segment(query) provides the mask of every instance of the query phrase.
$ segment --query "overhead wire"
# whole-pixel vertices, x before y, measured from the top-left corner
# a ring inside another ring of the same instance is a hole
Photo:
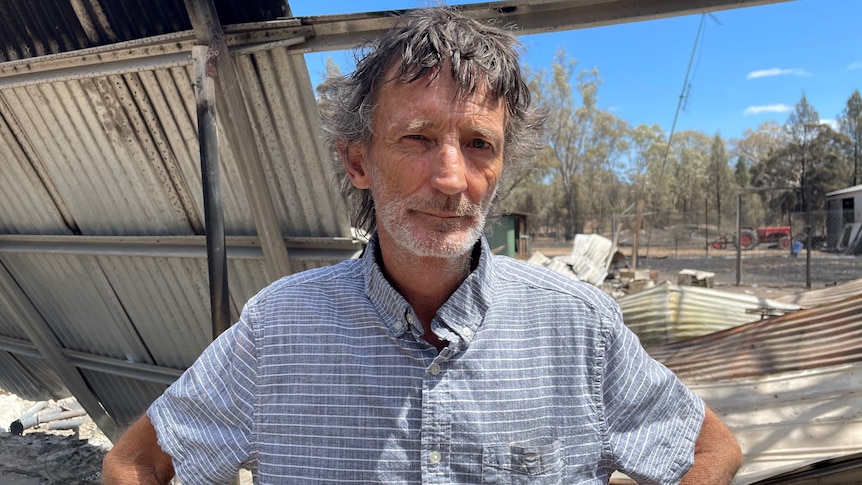
[[[657,187],[661,187],[667,162],[672,145],[673,138],[679,114],[688,97],[691,85],[689,81],[696,54],[700,51],[702,52],[702,34],[707,13],[701,15],[701,16],[692,50],[686,70],[682,87],[667,143],[665,152],[659,172]],[[651,234],[651,227],[647,237],[647,250],[646,259],[648,262]],[[710,14],[711,17],[716,18]]]

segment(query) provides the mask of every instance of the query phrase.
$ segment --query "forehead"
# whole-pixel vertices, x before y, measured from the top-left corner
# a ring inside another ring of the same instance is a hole
[[[435,115],[453,117],[467,117],[475,121],[499,126],[500,130],[504,130],[507,119],[504,98],[491,96],[487,83],[480,80],[472,93],[460,87],[447,69],[443,68],[435,75],[427,75],[411,82],[403,82],[390,76],[381,86],[377,94],[377,105],[375,111],[375,119],[386,118],[409,118]]]

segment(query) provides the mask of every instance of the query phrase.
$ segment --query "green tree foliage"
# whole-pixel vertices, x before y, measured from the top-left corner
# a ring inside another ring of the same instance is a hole
[[[790,145],[793,145],[796,149],[785,151],[790,170],[789,177],[796,180],[795,185],[802,186],[806,185],[807,165],[811,163],[810,147],[812,138],[816,136],[821,127],[819,113],[808,102],[804,93],[801,99],[795,106],[794,110],[790,115],[785,126],[790,140]]]
[[[862,139],[862,98],[858,89],[856,89],[848,100],[845,108],[842,112],[838,119],[840,131],[849,138],[852,149],[852,159],[853,163],[852,178],[852,185],[856,185],[862,182],[862,176],[860,163]]]
[[[765,121],[755,129],[746,129],[743,133],[743,138],[732,140],[732,145],[731,154],[738,157],[744,161],[748,169],[763,162],[770,157],[772,153],[783,147],[787,142],[788,137],[785,128],[772,121]]]
[[[499,203],[499,209],[502,214],[520,213],[529,215],[530,223],[536,231],[555,233],[561,216],[560,209],[562,199],[559,188],[552,176],[556,160],[552,151],[548,148],[540,153],[530,169],[523,172],[518,180],[513,181],[512,186],[501,192],[507,195]]]
[[[318,109],[322,114],[326,114],[330,108],[331,104],[331,100],[334,95],[331,80],[342,75],[339,67],[330,56],[326,61],[326,76],[322,82],[316,87]]]
[[[550,147],[555,158],[554,177],[561,191],[563,208],[563,224],[566,238],[571,238],[575,233],[582,232],[587,216],[593,211],[603,212],[608,202],[605,190],[616,182],[616,166],[619,156],[625,148],[627,125],[612,114],[601,110],[597,106],[597,95],[601,80],[597,69],[576,72],[577,60],[570,58],[562,48],[557,53],[550,72],[544,71],[534,75],[531,84],[540,101],[549,109],[548,127]]]
[[[674,135],[671,150],[676,156],[668,160],[669,168],[673,170],[670,174],[674,196],[674,204],[670,209],[675,212],[691,212],[702,205],[707,184],[707,172],[710,143],[709,137],[701,132],[695,131],[684,131]],[[665,178],[669,175],[665,173]]]
[[[748,166],[743,156],[738,156],[734,169],[734,177],[737,187],[742,190],[749,187],[751,177],[749,171]]]
[[[665,158],[665,154],[667,150],[666,135],[658,125],[639,125],[630,132],[628,156],[630,163],[628,173],[628,177],[633,189],[629,199],[625,205],[630,205],[638,200],[645,199],[648,193],[658,188],[659,182],[659,173]]]
[[[809,132],[797,142],[791,142],[775,152],[766,160],[752,169],[752,184],[759,187],[784,188],[800,188],[804,185],[811,188],[805,193],[799,192],[799,197],[792,191],[763,192],[763,198],[768,208],[775,212],[786,213],[793,210],[805,210],[806,203],[810,203],[810,208],[815,211],[824,209],[825,193],[844,187],[851,176],[852,167],[849,162],[850,140],[844,135],[835,131],[827,124],[809,125]]]
[[[715,208],[717,216],[717,227],[722,228],[722,218],[731,214],[728,210],[731,206],[732,197],[738,189],[735,183],[734,174],[730,167],[725,142],[717,132],[710,145],[705,189],[704,194],[711,194],[706,198],[711,201],[709,205]]]

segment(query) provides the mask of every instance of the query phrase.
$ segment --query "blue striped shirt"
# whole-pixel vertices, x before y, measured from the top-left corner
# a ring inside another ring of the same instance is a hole
[[[442,483],[489,484],[493,483],[604,484],[616,469],[643,483],[677,483],[693,462],[693,449],[704,415],[704,404],[669,371],[647,355],[634,335],[624,327],[617,304],[597,288],[563,278],[541,267],[492,254],[483,238],[478,266],[439,311],[431,327],[448,345],[441,353],[421,339],[422,327],[406,300],[389,285],[375,261],[374,238],[363,258],[282,278],[248,301],[239,322],[217,339],[198,360],[148,411],[162,446],[173,458],[177,474],[185,485],[230,482],[241,465],[252,468],[256,483]]]

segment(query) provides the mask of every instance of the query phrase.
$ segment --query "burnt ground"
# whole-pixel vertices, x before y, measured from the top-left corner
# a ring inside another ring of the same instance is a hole
[[[676,283],[679,271],[686,269],[714,272],[715,287],[723,290],[762,294],[791,293],[806,290],[806,251],[794,257],[784,250],[764,249],[742,252],[740,286],[736,285],[736,252],[731,249],[706,251],[702,249],[684,249],[654,247],[639,249],[638,268],[658,270],[658,283],[668,281]],[[816,289],[862,278],[862,256],[851,256],[812,250],[810,267],[811,275],[811,288]],[[537,250],[549,257],[571,253],[571,242],[538,241],[531,246],[533,251]],[[626,258],[626,264],[631,264],[632,247],[621,247],[620,251]]]
[[[766,253],[743,255],[740,266],[740,285],[750,287],[766,287],[778,289],[805,289],[807,280],[806,258],[804,253],[796,257]],[[676,281],[677,275],[683,268],[713,272],[716,286],[736,286],[737,278],[737,263],[735,255],[691,256],[680,256],[669,255],[662,257],[640,258],[638,267],[658,270],[660,274],[660,281]],[[812,252],[810,266],[811,288],[820,288],[862,278],[862,257],[857,257],[817,252]]]

